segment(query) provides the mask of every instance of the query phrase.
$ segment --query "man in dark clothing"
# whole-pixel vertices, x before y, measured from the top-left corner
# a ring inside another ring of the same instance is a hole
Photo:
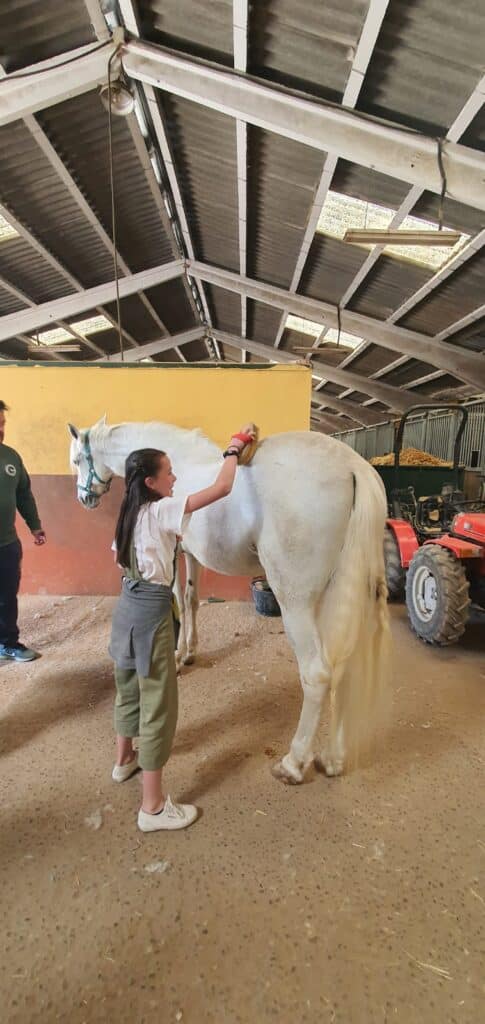
[[[14,526],[17,509],[31,531],[36,545],[45,544],[46,538],[40,522],[35,501],[31,489],[30,479],[19,454],[13,449],[4,444],[7,405],[0,399],[0,660],[12,660],[22,662],[31,661],[40,655],[19,643],[17,595],[20,583],[22,548]]]

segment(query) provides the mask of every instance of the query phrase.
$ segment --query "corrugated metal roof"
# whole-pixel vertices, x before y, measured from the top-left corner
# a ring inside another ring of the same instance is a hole
[[[199,259],[238,271],[239,267],[238,205],[237,188],[236,127],[234,119],[177,97],[163,95],[163,106],[173,156],[177,165],[178,178],[187,215],[190,222],[192,239]]]
[[[331,186],[332,190],[372,203],[382,206],[397,209],[408,193],[410,186],[406,183],[373,170],[340,159],[337,163]]]
[[[212,286],[206,285],[205,290],[214,326],[222,330],[239,335],[241,331],[241,297],[234,292]]]
[[[382,255],[351,299],[349,303],[349,308],[359,313],[380,319],[385,319],[419,288],[434,275],[432,271],[407,261],[406,262],[384,255]]]
[[[459,113],[483,73],[483,41],[485,37],[485,6],[476,0],[462,0],[458,3],[429,0],[390,0],[386,14],[358,101],[358,109],[432,134],[444,134]]]
[[[233,66],[233,7],[232,0],[164,0],[138,0],[137,7],[139,14],[142,35],[145,39],[195,55],[218,61],[223,64]]]
[[[399,353],[390,351],[374,344],[370,344],[360,355],[358,354],[353,358],[351,368],[353,372],[370,376],[391,363],[399,357]]]
[[[26,304],[22,302],[6,288],[2,287],[0,283],[0,315],[6,315],[26,308]]]
[[[409,359],[406,363],[399,367],[382,376],[380,380],[387,384],[397,387],[405,386],[411,382],[436,371],[436,366],[427,363],[416,359]]]
[[[422,399],[426,396],[432,399],[436,398],[441,401],[462,399],[467,397],[471,397],[476,393],[472,387],[461,382],[452,375],[445,374],[434,380],[428,381],[412,389],[410,393]]]
[[[111,231],[111,204],[108,157],[107,114],[96,91],[91,91],[45,110],[36,116],[108,233]],[[165,233],[155,201],[149,188],[141,162],[135,149],[127,120],[116,116],[112,121],[117,219],[117,238],[119,250],[130,268],[134,272],[169,261],[178,255],[173,242]]]
[[[0,175],[3,203],[15,211],[17,217],[68,270],[88,287],[110,280],[113,275],[113,261],[108,248],[101,240],[47,158],[23,122],[19,121],[0,128]]]
[[[85,3],[71,1],[60,5],[58,0],[26,0],[11,2],[4,0],[0,13],[0,61],[8,73],[96,40]]]
[[[281,319],[282,311],[259,302],[248,300],[247,307],[247,337],[269,345],[273,346]]]
[[[21,237],[16,237],[0,243],[0,275],[17,287],[36,303],[40,303],[59,298],[72,292],[74,288],[66,282],[66,278],[60,273],[42,256],[35,251],[30,244]]]
[[[248,214],[248,275],[282,287],[289,287],[291,282],[301,247],[315,192],[322,173],[324,154],[310,148],[261,129],[248,127],[248,195],[250,200]]]
[[[342,96],[351,66],[351,48],[357,45],[368,6],[367,0],[343,0],[339,3],[323,3],[318,0],[266,0],[266,3],[252,3],[250,8],[248,62],[248,71],[252,74],[338,101]]]
[[[169,333],[174,334],[192,327],[197,323],[187,295],[187,290],[181,278],[177,278],[146,290],[145,293],[162,320]],[[156,336],[161,336],[158,329]]]
[[[485,251],[481,250],[440,285],[414,309],[400,321],[400,325],[429,334],[436,334],[483,304],[485,297]]]
[[[368,252],[360,247],[348,244],[336,239],[316,234],[313,240],[303,273],[298,291],[310,297],[323,300],[331,303],[338,304],[355,275],[367,258]]]
[[[357,105],[359,109],[404,124],[444,135],[482,75],[485,7],[476,1],[390,0]],[[369,5],[368,0],[348,0],[323,4],[318,0],[270,0],[249,4],[248,71],[269,81],[341,102]],[[160,91],[159,96],[196,258],[240,272],[235,119]],[[286,289],[291,283],[326,155],[255,127],[247,126],[247,274]],[[84,287],[113,278],[111,251],[101,240],[23,123],[0,129],[0,199]],[[143,143],[134,117],[113,119],[119,251],[132,272],[169,261],[179,255],[143,146],[158,145],[154,134]],[[95,90],[37,114],[38,121],[108,234],[112,227],[107,155],[107,115]],[[142,38],[231,68],[233,61],[233,5],[230,0],[135,0]],[[54,0],[24,0],[0,11],[0,32],[9,70],[95,39],[84,0],[71,0],[62,14]],[[432,335],[482,305],[485,258],[480,252],[407,314],[401,325]],[[386,254],[380,257],[348,305],[350,309],[384,320],[434,274],[431,268]],[[316,234],[297,291],[317,299],[338,304],[370,251]],[[156,315],[173,334],[193,325],[197,318],[185,282],[178,279],[149,291],[155,317],[137,294],[122,301],[122,325],[140,344],[164,336]],[[52,300],[73,291],[66,278],[21,237],[0,242],[0,273],[35,302]],[[358,201],[396,210],[409,191],[409,184],[339,159],[330,190]],[[226,289],[204,286],[214,326],[238,335],[241,331],[241,296]],[[247,336],[267,344],[270,359],[283,311],[251,300],[247,302]],[[484,214],[446,198],[444,224],[470,235],[485,225]],[[399,355],[370,342],[349,364],[350,370],[369,375],[390,365]],[[419,360],[409,360],[382,379],[399,387],[434,368]],[[480,352],[485,345],[484,317],[452,339],[456,343]],[[465,392],[452,376],[447,375],[421,386],[416,396]],[[485,112],[480,111],[463,137],[462,144],[485,148]],[[438,197],[425,191],[412,213],[421,219],[436,221]],[[117,331],[111,328],[92,336],[95,344],[108,353],[118,351]],[[0,283],[0,315],[23,307]],[[195,342],[183,347],[186,360],[207,359],[204,342]],[[311,343],[309,336],[285,330],[280,347]],[[323,345],[316,358],[339,361],[350,351]],[[25,357],[26,349],[18,339],[10,339],[0,350]],[[240,360],[240,349],[223,346],[225,358]],[[162,362],[179,359],[172,349],[156,358]],[[342,386],[328,384],[328,393],[340,394]],[[71,356],[93,358],[92,348]]]

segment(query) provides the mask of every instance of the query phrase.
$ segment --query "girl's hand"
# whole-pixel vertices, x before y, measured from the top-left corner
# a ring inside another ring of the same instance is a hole
[[[232,436],[229,447],[236,447],[241,452],[245,446],[255,440],[256,430],[254,423],[248,423],[241,428],[239,432]]]

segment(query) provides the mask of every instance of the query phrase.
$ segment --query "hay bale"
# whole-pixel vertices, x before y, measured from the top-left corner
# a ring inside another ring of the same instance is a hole
[[[452,468],[452,463],[448,462],[421,450],[411,447],[402,449],[399,458],[399,465],[406,466],[425,466],[430,467],[435,466],[447,468]],[[373,466],[394,466],[395,462],[394,452],[385,455],[373,457],[370,461]]]

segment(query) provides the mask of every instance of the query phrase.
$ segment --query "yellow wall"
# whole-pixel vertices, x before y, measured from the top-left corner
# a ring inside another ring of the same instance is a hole
[[[288,430],[308,429],[311,397],[311,371],[305,367],[280,365],[261,369],[178,367],[24,366],[11,365],[0,368],[0,396],[11,408],[8,418],[6,443],[19,450],[31,474],[61,474],[69,472],[69,440],[65,424],[69,421],[80,427],[90,426],[106,412],[109,422],[162,420],[187,428],[199,427],[220,446],[226,444],[230,433],[250,419],[258,424],[262,436]]]

